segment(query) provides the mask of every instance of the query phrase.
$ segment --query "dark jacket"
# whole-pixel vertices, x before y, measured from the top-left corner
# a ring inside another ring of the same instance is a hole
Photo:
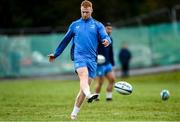
[[[119,61],[123,64],[128,64],[131,58],[131,52],[126,48],[122,48],[119,53]]]
[[[113,67],[115,65],[114,61],[113,46],[113,41],[111,37],[110,36],[111,40],[111,44],[109,46],[105,47],[104,46],[102,43],[99,43],[98,48],[98,54],[103,55],[104,56],[106,60],[104,61],[106,62],[100,65],[104,65],[110,63],[111,63]]]

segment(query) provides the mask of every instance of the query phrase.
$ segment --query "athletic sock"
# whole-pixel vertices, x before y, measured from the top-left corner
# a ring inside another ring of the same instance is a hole
[[[107,92],[106,94],[106,98],[112,98],[112,92]]]
[[[77,116],[78,112],[79,112],[80,108],[75,105],[74,104],[73,112],[72,110],[71,116]]]

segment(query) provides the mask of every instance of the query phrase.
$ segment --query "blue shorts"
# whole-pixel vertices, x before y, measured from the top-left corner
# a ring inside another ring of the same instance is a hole
[[[74,65],[75,69],[76,70],[81,67],[87,67],[89,75],[89,77],[93,78],[97,77],[96,76],[97,62],[92,60],[87,60],[89,59],[85,60],[78,60],[74,61]]]
[[[108,75],[106,74],[112,71],[112,66],[109,62],[109,64],[97,66],[97,76],[102,77],[106,75]]]

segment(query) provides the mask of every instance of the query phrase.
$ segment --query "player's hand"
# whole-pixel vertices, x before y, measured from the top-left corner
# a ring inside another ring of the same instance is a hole
[[[109,41],[106,39],[104,39],[104,42],[102,43],[106,48],[109,44]]]
[[[49,61],[49,62],[53,62],[55,59],[54,54],[50,54],[48,55]]]

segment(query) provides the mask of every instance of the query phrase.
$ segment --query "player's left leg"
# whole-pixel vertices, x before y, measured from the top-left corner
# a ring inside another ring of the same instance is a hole
[[[115,80],[115,75],[113,69],[112,71],[107,73],[106,75],[106,79],[107,78],[109,82],[106,90],[107,91],[106,96],[106,100],[108,101],[112,100],[112,93]]]
[[[102,77],[97,77],[96,89],[95,90],[96,94],[100,95],[100,93],[102,86],[104,82],[104,76],[100,76]],[[96,101],[99,101],[99,98],[97,98]]]

